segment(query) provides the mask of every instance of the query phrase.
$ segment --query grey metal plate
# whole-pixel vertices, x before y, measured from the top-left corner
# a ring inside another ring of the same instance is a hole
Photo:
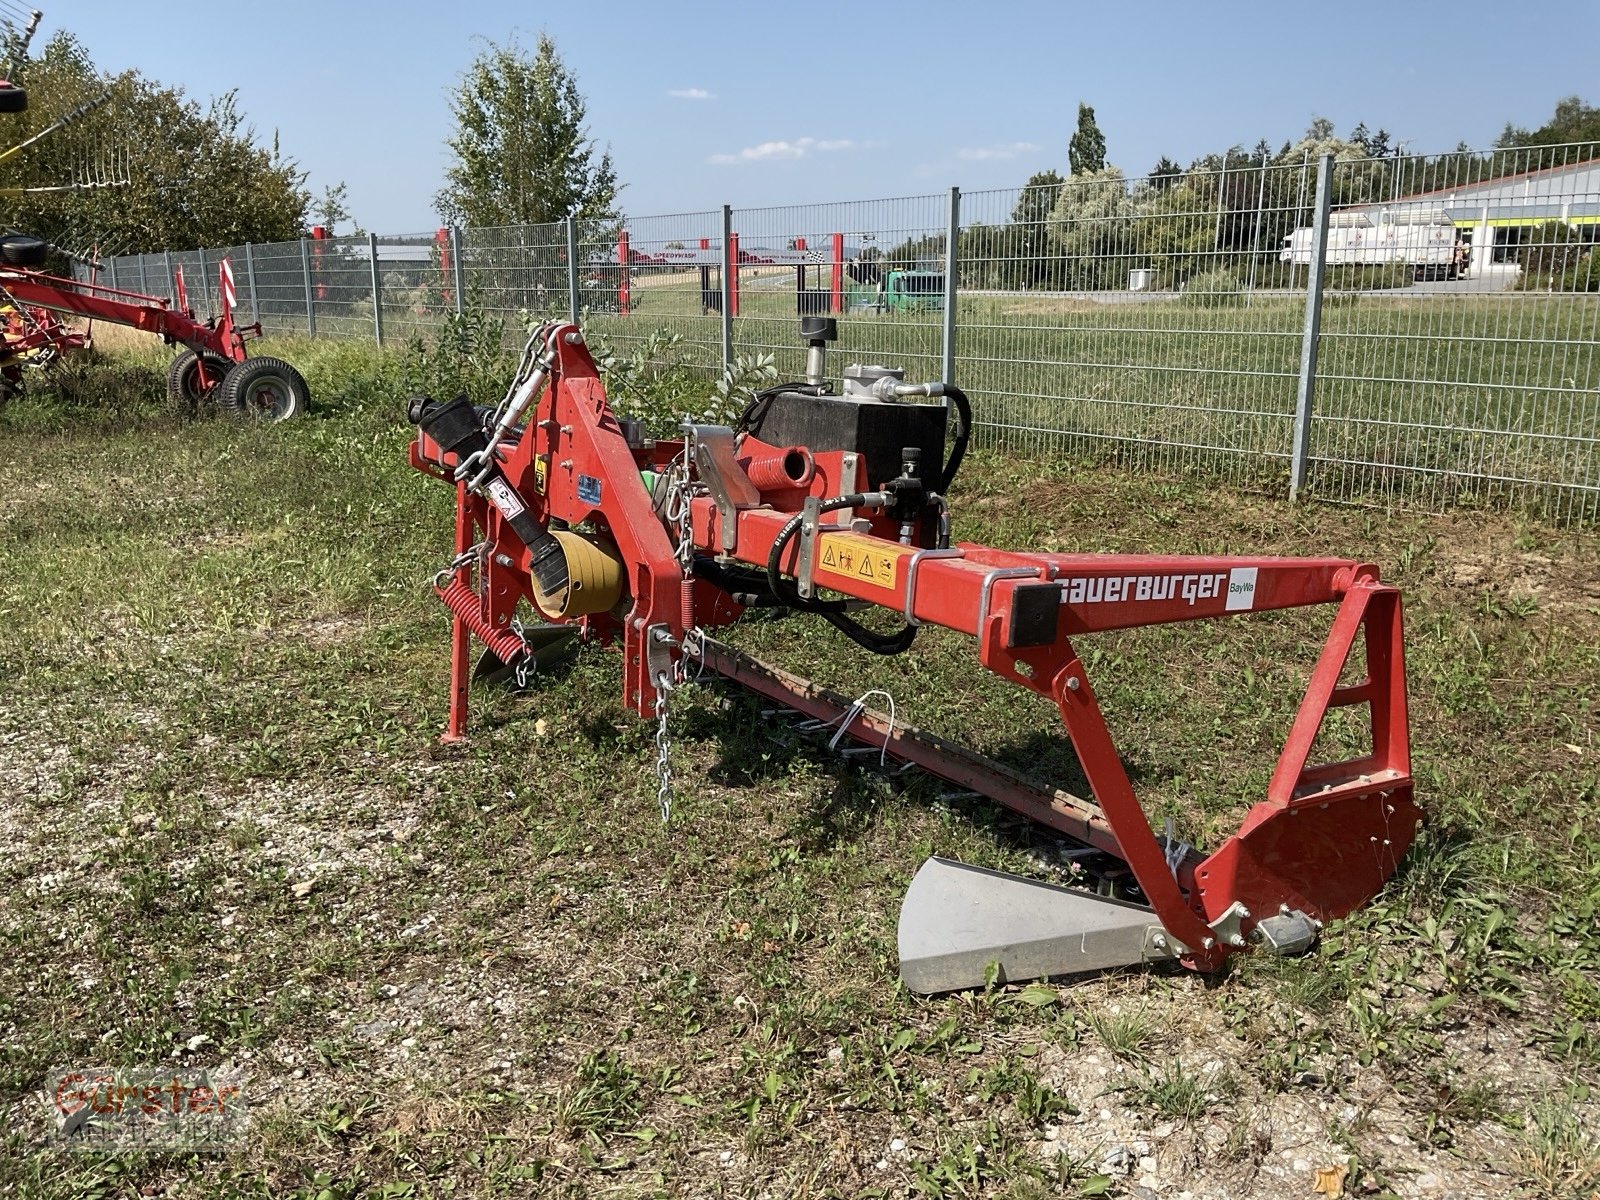
[[[1083,892],[935,857],[925,861],[909,887],[900,911],[898,936],[901,978],[912,991],[927,994],[984,986],[990,963],[998,963],[999,981],[1014,981],[1163,960],[1175,956],[1152,909]]]

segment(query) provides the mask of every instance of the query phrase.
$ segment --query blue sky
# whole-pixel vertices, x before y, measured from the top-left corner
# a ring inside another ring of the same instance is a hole
[[[308,170],[313,191],[343,180],[359,222],[377,232],[420,232],[437,224],[431,203],[448,163],[448,90],[486,39],[533,41],[549,31],[588,101],[590,134],[613,153],[630,215],[815,202],[1019,186],[1037,169],[1066,170],[1066,150],[1080,100],[1095,106],[1113,164],[1144,174],[1163,153],[1181,162],[1231,145],[1298,138],[1317,113],[1332,118],[1340,135],[1362,120],[1423,152],[1492,142],[1507,121],[1537,127],[1567,93],[1600,104],[1595,48],[1600,42],[1600,3],[1576,0],[1530,5],[1522,15],[1502,3],[1255,5],[1145,3],[1138,5],[923,0],[919,3],[595,2],[538,3],[297,0],[160,9],[130,0],[62,0],[46,8],[45,30],[70,27],[106,71],[134,67],[201,100],[233,87],[263,140],[278,130],[283,148]]]

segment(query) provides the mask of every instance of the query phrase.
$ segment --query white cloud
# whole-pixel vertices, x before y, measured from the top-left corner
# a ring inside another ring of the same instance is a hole
[[[670,97],[680,99],[697,101],[702,100],[708,100],[714,98],[713,94],[705,89],[697,87],[674,89],[668,90],[666,94]]]
[[[1040,150],[1041,146],[1028,142],[1019,141],[1009,143],[978,147],[960,148],[957,153],[960,160],[975,161],[1004,160],[1014,158],[1020,155]]]
[[[773,140],[742,149],[735,153],[722,153],[710,155],[709,162],[718,165],[730,165],[739,163],[763,161],[788,161],[806,158],[809,154],[864,148],[869,144],[851,139],[820,139],[809,137],[802,137],[792,140]]]

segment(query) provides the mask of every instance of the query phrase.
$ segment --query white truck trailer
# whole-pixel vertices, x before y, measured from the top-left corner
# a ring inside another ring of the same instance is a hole
[[[1412,266],[1417,279],[1437,278],[1454,279],[1465,269],[1464,255],[1458,252],[1455,224],[1443,210],[1384,213],[1378,222],[1360,211],[1330,213],[1325,262],[1330,265],[1383,265],[1403,262]],[[1301,227],[1286,237],[1280,260],[1287,263],[1309,265],[1313,254],[1313,229]]]

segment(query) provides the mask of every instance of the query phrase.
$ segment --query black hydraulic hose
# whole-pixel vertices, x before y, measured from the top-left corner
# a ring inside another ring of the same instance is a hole
[[[804,513],[797,513],[782,527],[769,554],[767,580],[774,595],[789,607],[818,614],[862,647],[873,653],[887,656],[900,653],[909,648],[915,638],[918,626],[908,623],[892,635],[878,634],[846,615],[849,602],[807,600],[799,595],[794,583],[783,578],[779,564],[789,541],[796,535],[804,518]],[[819,506],[818,515],[836,510],[862,506],[866,500],[863,495],[856,493],[825,501]]]
[[[783,392],[792,391],[810,395],[824,395],[822,386],[800,381],[776,384],[755,393],[735,423],[734,428],[736,434],[754,429],[763,421],[773,399]]]
[[[955,439],[943,469],[942,476],[935,490],[941,493],[947,492],[965,456],[973,424],[972,411],[969,399],[959,387],[946,384],[943,389],[943,395],[950,399],[957,411],[960,421],[960,430]]]

